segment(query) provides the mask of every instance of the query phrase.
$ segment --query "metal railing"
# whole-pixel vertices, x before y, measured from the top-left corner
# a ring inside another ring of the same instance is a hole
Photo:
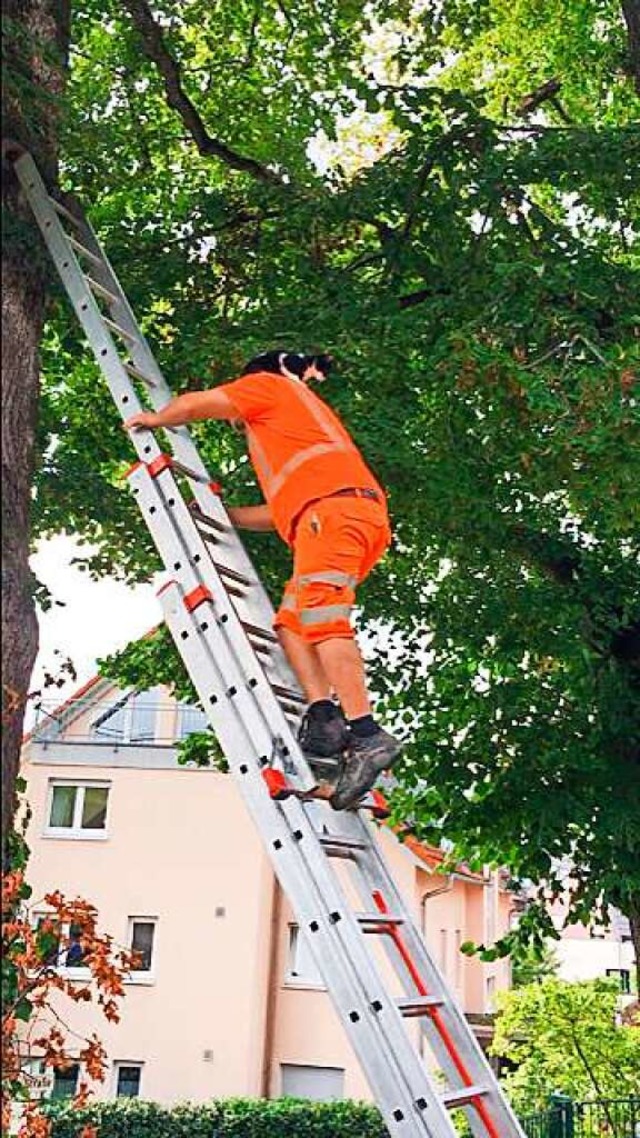
[[[89,702],[82,699],[69,701],[61,706],[48,701],[41,701],[35,710],[31,733],[32,739],[46,746],[55,743],[86,743],[116,746],[157,745],[173,745],[194,731],[204,731],[207,727],[205,714],[196,707],[159,700],[148,693],[123,693],[104,700]]]
[[[640,1096],[613,1100],[599,1100],[576,1102],[562,1096],[555,1096],[547,1110],[522,1119],[522,1126],[528,1138],[640,1138]]]

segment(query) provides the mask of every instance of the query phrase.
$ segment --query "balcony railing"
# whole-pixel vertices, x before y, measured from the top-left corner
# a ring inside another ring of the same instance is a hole
[[[207,727],[206,717],[200,708],[155,698],[148,693],[124,693],[106,700],[89,703],[84,699],[72,700],[62,706],[51,701],[42,701],[36,709],[31,734],[33,740],[45,746],[53,744],[86,744],[112,746],[171,746],[195,731],[204,731]]]

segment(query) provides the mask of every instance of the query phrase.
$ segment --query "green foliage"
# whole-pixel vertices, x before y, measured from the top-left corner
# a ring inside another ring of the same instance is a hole
[[[555,952],[547,946],[538,952],[532,945],[528,944],[512,955],[512,984],[514,988],[522,988],[534,983],[539,983],[556,974],[558,967],[558,961]]]
[[[394,808],[428,842],[452,841],[453,855],[475,864],[507,864],[514,878],[546,880],[549,893],[560,890],[556,860],[570,853],[575,865],[570,920],[582,920],[600,901],[640,913],[640,721],[639,422],[637,392],[638,261],[633,224],[640,205],[639,105],[626,69],[627,46],[617,4],[556,0],[549,6],[447,0],[437,18],[428,9],[388,53],[398,82],[378,82],[364,59],[363,37],[377,23],[410,22],[412,5],[386,0],[367,5],[298,2],[260,6],[158,3],[165,41],[206,130],[282,177],[285,184],[239,172],[197,149],[166,94],[123,5],[85,0],[75,7],[73,63],[64,131],[64,175],[67,186],[91,203],[91,216],[175,391],[229,378],[248,355],[275,343],[328,348],[340,363],[325,390],[389,490],[396,538],[393,550],[358,595],[373,654],[371,673],[381,710],[410,737]],[[118,475],[131,450],[66,306],[55,301],[44,353],[44,400],[34,514],[37,535],[69,529],[97,546],[89,569],[143,580],[157,567],[156,555]],[[332,138],[339,117],[358,104],[383,113],[403,141],[350,181],[335,171],[323,177],[311,162],[309,144],[320,129]],[[255,500],[256,488],[237,435],[221,424],[203,424],[195,432],[213,476],[221,476],[230,501]],[[190,698],[178,659],[148,640],[136,651],[136,685],[169,681]],[[258,536],[249,544],[274,595],[286,576],[286,551]],[[521,104],[558,72],[563,89],[531,116]],[[548,932],[543,910],[532,907],[519,928],[541,944]],[[122,673],[131,682],[132,657],[126,653]]]
[[[613,982],[600,980],[576,983],[547,978],[541,982],[498,995],[498,1013],[492,1049],[493,1053],[517,1065],[517,1069],[505,1078],[505,1087],[517,1111],[523,1114],[546,1108],[551,1090],[569,1095],[575,1099],[619,1099],[638,1092],[640,1068],[640,1024],[619,1026],[616,1017],[618,988]]]
[[[318,1103],[288,1099],[272,1100],[229,1100],[200,1105],[188,1104],[172,1107],[134,1099],[98,1103],[80,1110],[61,1104],[53,1104],[47,1108],[53,1123],[52,1138],[78,1138],[84,1124],[97,1125],[100,1138],[222,1138],[296,1138],[303,1133],[306,1138],[385,1138],[387,1132],[376,1109],[365,1105],[350,1102]]]

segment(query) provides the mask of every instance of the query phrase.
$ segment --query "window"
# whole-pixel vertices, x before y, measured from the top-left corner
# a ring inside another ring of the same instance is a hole
[[[116,1097],[139,1097],[142,1068],[142,1064],[136,1063],[115,1063],[116,1079]]]
[[[329,1101],[344,1098],[344,1069],[331,1067],[318,1067],[289,1064],[281,1064],[282,1097],[294,1097],[317,1101]]]
[[[59,962],[61,931],[60,927],[52,918],[51,913],[41,912],[32,914],[31,921],[33,929],[39,934],[38,941],[39,950],[43,953],[43,961],[47,964],[54,966]]]
[[[51,1095],[51,1099],[60,1099],[73,1097],[76,1092],[79,1075],[79,1065],[75,1063],[63,1069],[54,1070],[53,1085]]]
[[[106,822],[110,784],[89,782],[83,783],[71,783],[55,780],[50,783],[51,791],[48,815],[47,835],[62,837],[102,838],[106,836]]]
[[[289,940],[287,969],[285,980],[286,984],[312,987],[324,987],[324,983],[313,958],[306,938],[300,931],[298,925],[292,923],[289,927]]]
[[[152,743],[155,739],[156,729],[156,716],[162,700],[162,688],[156,687],[148,691],[137,693],[129,692],[100,713],[92,723],[91,732],[95,739],[116,744]]]
[[[496,980],[495,976],[489,976],[486,980],[486,1011],[492,1011],[494,1007],[494,1001],[496,989]]]
[[[32,915],[32,927],[41,935],[40,946],[45,955],[45,962],[53,967],[60,967],[68,969],[80,969],[85,970],[88,966],[84,961],[85,953],[81,941],[81,926],[75,924],[57,923],[50,913],[37,912]]]
[[[608,977],[617,979],[622,994],[631,994],[631,981],[630,970],[626,969],[608,968],[606,970],[606,976]]]
[[[139,962],[132,972],[132,978],[151,978],[156,924],[156,918],[138,917],[131,917],[129,921],[129,942],[130,948],[139,954]]]
[[[205,713],[200,709],[196,707],[180,704],[178,711],[178,721],[177,736],[180,740],[185,738],[190,734],[194,732],[202,732],[207,730],[209,725]]]
[[[84,962],[85,952],[81,943],[81,928],[77,925],[71,924],[68,935],[68,944],[65,955],[64,964],[65,968],[85,968],[88,966]]]
[[[440,966],[442,971],[447,977],[449,969],[448,934],[448,929],[440,929],[440,941],[439,948]]]
[[[455,958],[454,962],[455,976],[454,983],[457,988],[461,987],[463,979],[463,955],[461,951],[462,939],[461,930],[457,929],[455,931]]]

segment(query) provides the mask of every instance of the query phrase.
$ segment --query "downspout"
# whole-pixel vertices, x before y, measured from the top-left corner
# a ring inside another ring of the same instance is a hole
[[[422,895],[420,903],[420,911],[421,915],[420,922],[422,936],[425,943],[427,943],[426,930],[426,906],[428,901],[432,898],[451,891],[453,887],[454,876],[450,874],[444,884],[426,892]],[[425,1032],[421,1030],[419,1036],[419,1047],[420,1055],[423,1060],[426,1058],[426,1043]]]
[[[266,1099],[270,1097],[277,1003],[278,987],[279,937],[282,909],[282,891],[277,877],[274,872],[273,879],[270,929],[269,956],[265,1018],[263,1057],[261,1080],[261,1097]]]

